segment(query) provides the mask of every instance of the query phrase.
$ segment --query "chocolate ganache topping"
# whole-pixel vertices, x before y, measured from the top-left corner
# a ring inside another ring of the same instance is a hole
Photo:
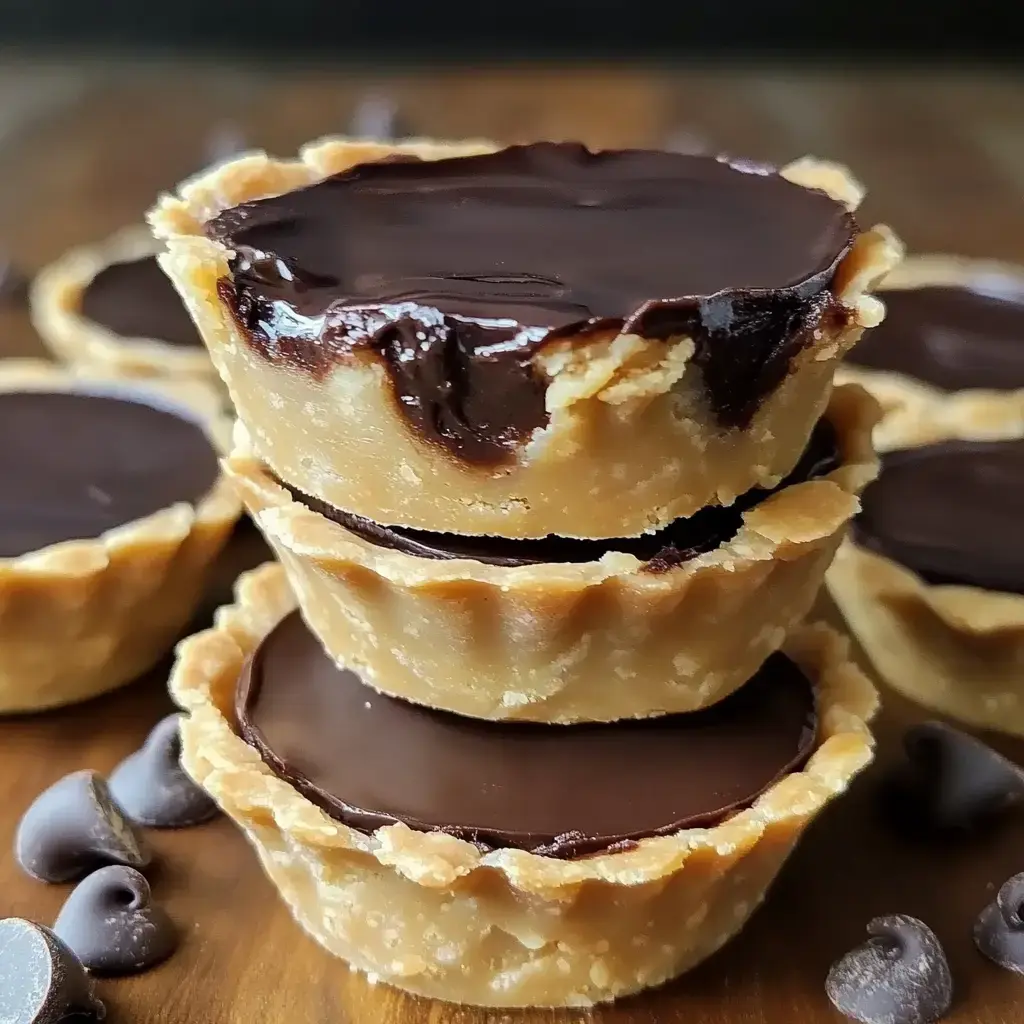
[[[364,833],[400,821],[419,831],[443,831],[488,849],[516,848],[565,859],[617,848],[641,838],[716,824],[743,807],[807,760],[815,743],[817,719],[813,687],[795,664],[781,654],[773,654],[749,683],[714,707],[694,713],[605,724],[562,726],[484,722],[430,709],[376,693],[351,672],[336,667],[296,612],[274,629],[247,662],[238,682],[236,713],[241,734],[273,771],[336,819]]]
[[[87,286],[82,297],[82,316],[123,337],[155,339],[177,347],[200,347],[202,343],[197,331],[180,298],[153,256],[137,260],[111,264],[100,271]]]
[[[322,376],[357,347],[376,350],[388,370],[400,411],[421,435],[469,462],[498,462],[546,421],[543,385],[530,358],[548,340],[584,332],[624,330],[654,338],[690,335],[711,406],[723,427],[744,426],[788,371],[790,360],[828,317],[841,324],[847,314],[828,287],[857,230],[852,216],[828,195],[790,183],[771,168],[684,154],[639,150],[592,152],[578,144],[537,143],[485,155],[429,161],[407,158],[364,164],[305,188],[228,209],[206,224],[207,235],[233,249],[230,277],[220,281],[220,293],[251,345],[265,356]]]
[[[509,567],[543,563],[596,561],[608,552],[626,552],[643,561],[647,572],[665,572],[732,539],[741,528],[744,513],[781,488],[828,474],[841,463],[834,426],[822,419],[817,425],[796,467],[774,490],[752,488],[729,506],[707,506],[690,517],[677,519],[659,531],[635,537],[592,540],[552,536],[536,539],[518,539],[438,533],[410,528],[385,526],[339,509],[284,484],[294,499],[371,543],[411,555],[436,559],[468,558],[480,562]]]
[[[1024,593],[1024,546],[1016,540],[1019,525],[1024,518],[1024,440],[984,442],[953,441],[890,453],[882,457],[882,474],[864,493],[861,513],[855,521],[854,536],[858,543],[913,570],[929,583],[970,585],[1011,593]]]
[[[59,542],[97,537],[106,531],[182,502],[196,503],[214,486],[218,471],[217,456],[203,429],[189,418],[127,397],[94,394],[26,391],[0,394],[0,558],[16,557]]]
[[[883,296],[887,311],[884,323],[867,332],[848,358],[850,362],[867,368],[899,372],[948,391],[973,388],[1002,389],[1024,388],[1024,283],[1007,277],[994,276],[976,279],[969,287],[929,287],[886,291]]]

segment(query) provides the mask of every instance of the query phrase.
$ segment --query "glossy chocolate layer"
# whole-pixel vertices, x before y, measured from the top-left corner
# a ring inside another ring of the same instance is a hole
[[[745,687],[708,711],[609,724],[562,726],[484,722],[424,708],[371,691],[355,674],[337,668],[295,612],[274,629],[248,661],[239,681],[236,712],[241,733],[273,770],[334,818],[365,832],[400,821],[419,831],[441,830],[489,849],[514,847],[564,859],[597,852],[646,837],[719,822],[752,800],[807,759],[815,742],[816,712],[812,686],[797,667],[780,653],[772,656]]]
[[[886,454],[882,460],[882,474],[867,490],[862,500],[862,511],[854,523],[857,542],[910,568],[932,584],[956,583],[1015,593],[1024,593],[1024,543],[1018,540],[1024,515],[1024,439],[998,442],[950,442]]]
[[[858,366],[902,373],[948,391],[972,388],[1011,389],[1024,387],[1024,282],[996,276],[975,281],[973,288],[935,287],[888,291],[882,296],[888,312],[883,323],[865,334],[848,359]]]
[[[790,361],[827,317],[840,322],[847,315],[827,289],[857,229],[851,215],[830,197],[789,183],[772,169],[698,156],[652,151],[591,152],[577,144],[538,143],[480,156],[431,161],[400,159],[362,165],[309,187],[227,210],[206,224],[207,234],[234,249],[230,280],[221,281],[221,294],[252,345],[270,359],[286,361],[321,376],[359,346],[376,350],[388,368],[400,410],[422,435],[470,462],[498,461],[545,422],[544,389],[530,363],[538,346],[551,339],[584,331],[630,331],[651,337],[692,336],[709,400],[722,426],[743,426],[787,373]]]
[[[95,538],[105,531],[182,502],[198,502],[212,487],[218,474],[217,457],[202,427],[181,415],[124,397],[25,391],[0,395],[0,557],[15,557],[65,540]]]
[[[470,558],[480,562],[509,567],[543,563],[596,561],[610,551],[629,553],[646,563],[647,572],[664,572],[732,539],[741,528],[743,514],[778,489],[827,474],[841,463],[835,429],[826,420],[819,421],[797,466],[774,490],[755,488],[740,496],[732,506],[707,506],[690,517],[677,519],[657,532],[636,537],[600,540],[588,540],[553,536],[537,539],[512,539],[493,536],[470,536],[386,526],[344,511],[288,487],[293,497],[315,512],[339,524],[370,543],[420,557],[438,559]]]
[[[155,339],[178,347],[200,347],[202,342],[194,325],[180,298],[153,256],[137,260],[112,264],[101,270],[85,289],[82,299],[82,315],[122,337]]]

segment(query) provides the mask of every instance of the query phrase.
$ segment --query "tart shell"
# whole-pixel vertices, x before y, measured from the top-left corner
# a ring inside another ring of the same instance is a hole
[[[242,509],[231,484],[221,475],[207,495],[196,506],[184,502],[111,530],[96,538],[68,541],[14,558],[0,559],[0,713],[20,713],[80,702],[136,679],[170,651],[202,599],[208,569],[227,540]],[[149,396],[200,420],[218,451],[230,434],[230,424],[221,413],[221,395],[197,382],[140,382],[61,370],[39,360],[8,360],[0,364],[0,392],[62,390]]]
[[[875,402],[858,387],[834,391],[828,414],[839,439],[842,465],[824,477],[785,488],[745,513],[743,526],[733,540],[665,572],[649,573],[634,555],[611,551],[597,561],[502,567],[465,559],[439,560],[415,556],[375,545],[296,501],[246,448],[244,427],[237,430],[238,446],[224,464],[257,525],[285,567],[307,621],[335,662],[356,671],[368,684],[391,695],[473,717],[553,722],[602,721],[694,710],[716,703],[744,683],[810,609],[848,522],[859,506],[857,495],[878,470],[869,436],[878,411]]]
[[[784,778],[748,808],[721,825],[641,841],[629,850],[564,861],[508,849],[487,852],[445,834],[416,832],[402,825],[386,826],[367,836],[331,819],[270,770],[232,728],[235,687],[246,656],[295,605],[283,568],[272,564],[240,578],[235,605],[220,610],[214,628],[181,643],[171,682],[173,696],[190,715],[182,724],[183,766],[243,829],[299,924],[330,952],[373,977],[427,997],[490,1006],[588,1006],[661,983],[693,967],[735,936],[755,909],[808,823],[872,758],[873,743],[867,724],[877,708],[877,695],[863,674],[848,660],[846,642],[824,626],[798,627],[784,649],[818,686],[819,745],[805,768]]]
[[[861,367],[846,362],[836,370],[836,383],[857,383],[871,392],[881,405],[883,414],[875,432],[875,443],[879,452],[955,439],[986,441],[1024,436],[1024,389],[1010,390],[971,389],[949,392],[901,373]],[[1024,291],[1024,267],[996,261],[970,259],[952,255],[931,254],[910,256],[887,276],[879,287],[883,301],[885,291],[902,290],[932,286],[962,287],[989,277],[1016,280]]]
[[[220,381],[204,347],[184,348],[153,338],[123,336],[84,316],[82,312],[83,295],[98,273],[113,264],[138,260],[157,253],[159,246],[146,226],[138,225],[125,228],[99,243],[70,250],[35,276],[30,291],[30,307],[33,325],[47,346],[56,357],[73,367],[96,373],[127,377],[166,377],[196,379],[220,388]]]
[[[492,151],[490,143],[440,144],[416,140],[394,145],[334,139],[309,145],[295,161],[277,161],[257,152],[224,164],[182,185],[177,197],[166,196],[149,215],[156,235],[167,243],[159,260],[189,307],[258,455],[282,480],[327,503],[376,522],[441,532],[518,537],[564,536],[598,538],[640,535],[715,503],[728,504],[752,486],[774,486],[792,469],[816,420],[825,409],[835,366],[864,330],[882,320],[882,304],[866,292],[898,262],[901,247],[884,226],[862,233],[839,266],[832,289],[848,312],[841,327],[821,327],[793,361],[787,377],[764,401],[747,428],[720,429],[706,401],[699,369],[690,362],[695,346],[688,336],[657,340],[626,334],[595,333],[553,341],[533,355],[533,368],[545,385],[549,422],[516,451],[512,460],[495,467],[472,465],[425,441],[399,413],[383,363],[369,350],[355,351],[320,380],[254,352],[216,291],[219,280],[230,276],[228,248],[205,237],[203,224],[225,208],[307,185],[360,163],[404,152],[431,159]],[[781,171],[800,186],[821,189],[852,209],[860,202],[861,190],[840,167],[804,159]]]

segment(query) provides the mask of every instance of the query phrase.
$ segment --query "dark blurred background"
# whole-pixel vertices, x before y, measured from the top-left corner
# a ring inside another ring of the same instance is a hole
[[[875,59],[1018,62],[1024,55],[1024,7],[1019,0],[847,0],[703,0],[699,2],[660,0],[508,0],[504,2],[392,0],[187,0],[148,2],[131,0],[0,0],[0,42],[15,45],[130,47],[133,51],[176,49],[248,57],[291,49],[290,59],[314,56],[319,60],[400,61],[421,65],[440,60],[518,59],[552,57],[579,59],[784,59],[798,56],[815,61]]]

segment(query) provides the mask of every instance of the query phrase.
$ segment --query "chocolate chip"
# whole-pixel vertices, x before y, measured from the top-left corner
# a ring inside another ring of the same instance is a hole
[[[216,124],[210,131],[205,144],[205,153],[207,162],[211,164],[219,163],[229,160],[250,148],[247,143],[245,134],[238,125],[230,122]]]
[[[999,966],[1017,973],[1024,974],[1024,872],[1011,877],[1000,889],[995,900],[981,912],[974,926],[974,941],[980,952]]]
[[[15,840],[15,855],[23,870],[42,881],[63,882],[80,878],[99,867],[109,864],[123,864],[138,868],[146,866],[151,858],[148,851],[113,801],[106,782],[96,772],[84,770],[65,776],[39,796],[29,808],[19,824]]]
[[[24,919],[8,918],[0,920],[0,1022],[7,1024],[56,1024],[72,1015],[77,1015],[76,1019],[103,1020],[106,1007],[95,997],[93,982],[73,952],[49,929]]]
[[[827,996],[842,1014],[866,1024],[928,1024],[941,1018],[950,1007],[952,995],[952,981],[945,954],[934,933],[921,921],[905,915],[891,915],[873,919],[867,926],[870,939],[838,960],[830,970],[826,983]]]
[[[992,821],[1009,808],[1024,800],[1024,774],[1019,767],[976,738],[941,722],[929,721],[911,728],[904,736],[905,761],[887,778],[883,793],[889,817],[903,830],[919,832],[941,832],[970,831]]]
[[[176,949],[178,941],[176,929],[165,910],[153,904],[149,884],[137,870],[115,864],[99,870],[90,875],[73,890],[60,912],[54,926],[54,933],[67,944],[90,971],[103,974],[124,974],[142,971],[163,961]]]
[[[218,808],[208,795],[190,779],[180,764],[180,715],[172,714],[160,722],[150,733],[142,747],[119,764],[108,779],[112,797],[129,818],[142,825],[158,828],[179,828],[203,823],[218,814]]]
[[[397,104],[391,98],[381,95],[370,95],[363,98],[356,106],[349,125],[349,135],[354,138],[386,141],[410,136],[410,132],[400,116]]]
[[[17,268],[9,257],[0,252],[0,305],[8,305],[13,306],[21,304],[27,300],[29,283],[27,276]]]

